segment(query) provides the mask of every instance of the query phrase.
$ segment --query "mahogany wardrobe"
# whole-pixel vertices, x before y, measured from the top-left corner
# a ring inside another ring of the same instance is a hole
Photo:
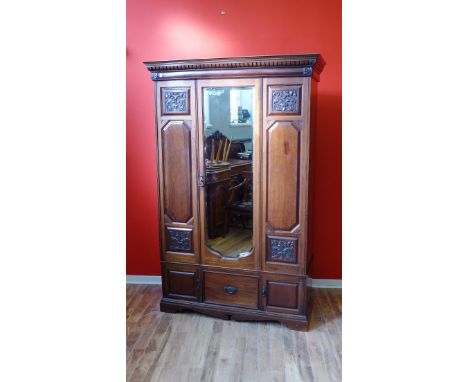
[[[294,330],[307,330],[312,297],[306,283],[313,257],[311,243],[307,241],[309,229],[313,183],[312,176],[317,108],[317,87],[325,62],[319,54],[244,57],[171,61],[145,62],[154,84],[156,135],[157,146],[160,253],[162,267],[163,295],[160,305],[162,312],[196,311],[221,318],[239,320],[278,320]]]

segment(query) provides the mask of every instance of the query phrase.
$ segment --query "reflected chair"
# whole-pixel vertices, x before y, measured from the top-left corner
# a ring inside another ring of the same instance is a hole
[[[211,152],[213,148],[213,142],[214,144],[214,153],[217,154],[218,150],[220,144],[225,142],[227,137],[217,130],[216,132],[209,136],[205,140],[205,158],[211,158]],[[237,154],[240,152],[245,152],[245,145],[240,142],[235,142],[235,139],[231,144],[228,158],[237,158]]]
[[[229,232],[229,224],[232,216],[239,216],[241,220],[243,228],[247,229],[246,220],[251,220],[253,215],[252,188],[252,172],[242,172],[243,180],[238,184],[229,188],[228,193],[227,202],[225,206],[225,215],[224,230],[223,237]]]

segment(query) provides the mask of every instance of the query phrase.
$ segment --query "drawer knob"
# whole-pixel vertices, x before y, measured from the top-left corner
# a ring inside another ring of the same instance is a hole
[[[232,286],[224,286],[224,291],[229,294],[235,294],[237,292],[237,288],[236,288]]]

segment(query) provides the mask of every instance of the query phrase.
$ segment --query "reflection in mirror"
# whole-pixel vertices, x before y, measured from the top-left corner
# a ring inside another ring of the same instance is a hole
[[[223,257],[234,258],[247,256],[252,252],[253,220],[253,201],[252,164],[253,136],[253,88],[203,88],[204,101],[203,105],[204,129],[204,154],[206,209],[205,221],[207,242],[208,247]]]

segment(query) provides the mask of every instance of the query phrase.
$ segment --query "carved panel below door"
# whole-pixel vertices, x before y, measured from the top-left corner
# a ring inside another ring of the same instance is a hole
[[[167,249],[168,251],[179,252],[192,252],[193,248],[192,229],[176,228],[171,227],[167,227],[166,230],[167,239],[166,237]]]
[[[271,262],[290,263],[297,264],[297,245],[298,239],[293,237],[277,237],[267,236],[268,245],[267,246],[267,261]]]

